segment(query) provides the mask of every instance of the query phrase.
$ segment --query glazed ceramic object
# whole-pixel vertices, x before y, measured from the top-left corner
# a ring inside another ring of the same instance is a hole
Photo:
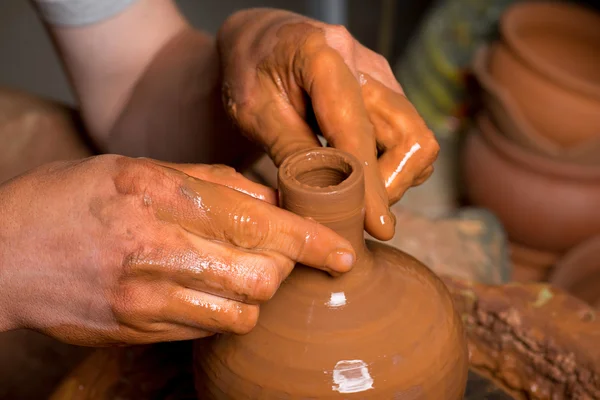
[[[600,15],[579,6],[557,2],[524,2],[511,6],[502,17],[500,26],[502,42],[490,56],[490,72],[492,77],[507,90],[537,131],[562,146],[570,146],[583,143],[591,138],[600,136],[600,30]]]
[[[196,385],[200,399],[390,399],[399,398],[447,400],[461,400],[465,389],[468,367],[465,333],[448,291],[439,278],[415,258],[383,244],[364,240],[364,178],[362,164],[352,156],[334,149],[324,148],[293,154],[281,165],[278,175],[281,206],[304,217],[310,217],[336,231],[352,243],[358,257],[353,270],[336,278],[321,271],[297,265],[271,301],[262,306],[257,326],[247,335],[218,335],[209,347],[198,342],[195,351]]]
[[[481,114],[478,118],[478,132],[472,132],[466,139],[463,151],[463,175],[465,182],[466,195],[472,204],[489,209],[497,215],[504,225],[510,240],[524,246],[546,252],[561,253],[565,251],[600,232],[600,214],[597,209],[600,202],[600,167],[583,166],[558,162],[526,151],[500,134],[487,116]]]
[[[591,305],[600,309],[600,235],[588,240],[575,247],[564,256],[557,264],[554,272],[550,278],[550,283],[567,291]]]
[[[481,99],[484,107],[502,134],[522,146],[538,153],[560,160],[583,164],[600,164],[600,135],[593,136],[581,143],[568,146],[564,146],[538,131],[527,118],[510,92],[497,82],[489,73],[489,64],[490,54],[497,50],[499,43],[494,43],[489,46],[484,46],[478,50],[474,58],[473,71],[481,89]]]

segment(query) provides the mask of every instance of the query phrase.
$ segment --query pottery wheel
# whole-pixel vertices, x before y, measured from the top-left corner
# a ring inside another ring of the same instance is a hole
[[[92,400],[99,399],[142,400],[147,399],[166,400],[197,400],[193,385],[192,360],[192,349],[191,342],[179,342],[137,347],[102,349],[97,351],[88,358],[67,377],[53,394],[50,400]],[[512,398],[491,381],[471,371],[470,373],[464,400],[511,400]]]

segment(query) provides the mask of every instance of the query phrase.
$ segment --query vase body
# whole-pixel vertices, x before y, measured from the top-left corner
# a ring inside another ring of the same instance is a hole
[[[257,326],[247,335],[218,335],[196,346],[194,366],[197,392],[201,399],[326,399],[351,398],[459,400],[463,397],[468,371],[468,357],[463,327],[447,289],[434,273],[414,258],[386,245],[364,240],[364,179],[361,165],[355,158],[333,149],[320,149],[295,154],[283,163],[279,171],[280,205],[303,216],[310,217],[338,232],[352,243],[357,255],[357,261],[352,271],[337,277],[298,264],[272,299],[262,306]]]

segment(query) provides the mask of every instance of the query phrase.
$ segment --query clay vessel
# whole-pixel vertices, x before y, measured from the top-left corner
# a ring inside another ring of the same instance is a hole
[[[600,135],[600,58],[598,50],[600,46],[600,15],[579,6],[552,2],[527,2],[513,5],[503,15],[500,25],[502,42],[490,56],[490,72],[492,77],[509,92],[537,131],[560,145],[569,146],[582,143],[589,139]]]
[[[447,289],[438,277],[413,257],[383,244],[364,240],[364,178],[362,164],[352,156],[331,148],[323,148],[293,154],[281,166],[278,173],[280,206],[305,217],[310,217],[336,231],[352,243],[358,256],[353,270],[337,277],[298,264],[271,301],[262,306],[257,326],[247,335],[219,335],[211,339],[210,347],[198,340],[195,350],[196,389],[201,399],[337,399],[366,398],[389,399],[399,398],[449,400],[463,399],[468,370],[468,356],[464,330]]]
[[[537,250],[554,253],[562,253],[590,237],[600,233],[600,214],[596,211],[600,200],[600,166],[584,166],[559,162],[528,152],[501,135],[486,115],[479,115],[478,120],[478,132],[473,132],[466,138],[463,150],[463,173],[466,195],[472,204],[489,209],[497,215],[502,222],[511,241]]]
[[[556,265],[555,270],[550,278],[550,283],[557,287],[561,288],[600,310],[600,235],[588,240],[575,247],[564,256]]]
[[[560,258],[560,254],[545,252],[523,246],[516,243],[510,243],[510,255],[513,267],[511,280],[518,282],[546,282],[555,264]]]
[[[496,51],[500,43],[493,43],[488,46],[484,46],[476,52],[473,65],[473,72],[481,90],[480,96],[483,106],[501,133],[521,146],[540,154],[560,160],[583,164],[600,164],[600,135],[594,136],[579,144],[564,146],[538,131],[527,118],[510,92],[497,82],[489,73],[489,63],[490,55]]]

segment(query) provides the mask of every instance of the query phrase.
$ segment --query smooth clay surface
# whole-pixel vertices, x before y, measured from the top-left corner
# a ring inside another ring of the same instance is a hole
[[[465,333],[448,291],[442,282],[427,268],[413,257],[385,245],[364,240],[364,181],[362,167],[355,158],[333,149],[319,149],[298,153],[287,159],[279,170],[280,206],[301,215],[312,218],[330,227],[352,242],[357,254],[357,262],[352,271],[335,278],[323,272],[298,265],[271,301],[262,307],[257,327],[245,336],[219,335],[207,342],[198,340],[195,351],[195,377],[198,396],[203,399],[348,399],[352,398],[456,400],[462,398],[467,380],[468,358]]]

